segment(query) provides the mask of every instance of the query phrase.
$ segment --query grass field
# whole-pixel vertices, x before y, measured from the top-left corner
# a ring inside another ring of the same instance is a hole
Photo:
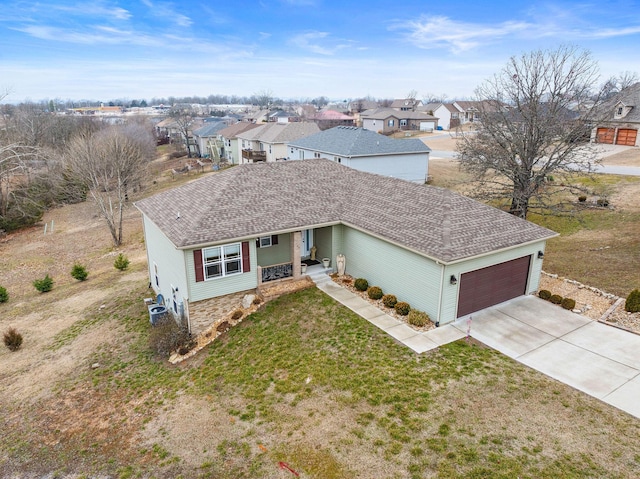
[[[559,478],[628,478],[640,476],[640,423],[623,413],[525,367],[481,345],[461,340],[419,357],[315,288],[281,297],[241,323],[191,364],[176,368],[154,359],[148,352],[147,339],[149,329],[146,311],[139,298],[146,288],[140,287],[53,338],[52,347],[79,341],[81,335],[108,322],[120,331],[117,341],[102,344],[85,362],[101,366],[60,382],[58,398],[26,408],[18,404],[2,404],[5,414],[0,425],[0,475],[5,478],[16,471],[57,472],[58,476],[107,474],[111,477],[173,477],[258,478],[291,477],[288,471],[277,467],[281,460],[303,477],[318,478]]]
[[[185,364],[174,367],[150,354],[148,313],[141,299],[150,296],[140,216],[134,209],[127,210],[124,247],[114,251],[107,231],[88,203],[48,211],[44,221],[55,221],[55,233],[46,235],[37,227],[0,241],[0,284],[9,290],[10,302],[0,305],[0,330],[15,326],[26,337],[21,350],[14,353],[0,347],[0,477],[117,478],[294,478],[281,462],[306,478],[640,478],[640,421],[523,366],[482,345],[462,340],[422,355],[415,354],[314,288],[272,301]],[[640,179],[600,175],[593,193],[609,197],[610,208],[583,208],[575,218],[531,218],[563,234],[549,243],[545,256],[545,269],[621,295],[636,283],[639,259]],[[434,184],[454,188],[468,180],[448,163],[433,162]],[[53,292],[42,295],[33,290],[32,280],[49,272],[55,281]],[[154,192],[197,178],[197,174],[175,178],[165,175],[151,186]],[[68,275],[75,261],[87,265],[89,280],[79,283]],[[133,263],[125,273],[113,269],[113,258],[123,251]]]

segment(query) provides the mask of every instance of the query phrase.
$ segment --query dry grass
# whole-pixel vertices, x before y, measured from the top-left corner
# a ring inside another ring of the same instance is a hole
[[[623,478],[640,476],[640,423],[636,419],[526,368],[477,343],[457,342],[419,357],[314,288],[282,297],[248,318],[204,352],[178,367],[155,361],[148,349],[149,320],[142,298],[149,295],[141,221],[136,209],[128,209],[123,250],[132,262],[127,272],[115,271],[109,234],[88,203],[48,211],[44,221],[55,221],[55,233],[45,236],[41,226],[15,234],[0,242],[0,283],[10,291],[9,303],[0,304],[0,328],[16,327],[25,338],[18,352],[0,351],[0,376],[3,385],[0,406],[0,477],[86,476],[137,477],[289,478],[293,474],[277,465],[283,460],[304,477],[330,478],[429,477],[574,477]],[[583,253],[587,259],[604,250],[621,269],[633,271],[625,261],[639,250],[633,239],[633,220],[621,221],[616,208],[592,225],[590,231],[603,235],[598,246],[613,244],[615,236],[605,236],[606,229],[629,227],[623,238],[631,244]],[[577,263],[570,243],[549,246],[544,267],[566,255],[566,269]],[[30,283],[48,271],[56,282],[52,292],[39,295]],[[154,192],[196,178],[194,174],[176,179],[163,175],[153,187]],[[73,280],[69,273],[75,261],[88,265],[89,277],[84,283]],[[456,172],[443,164],[441,181],[460,182]],[[612,183],[622,200],[631,183]]]

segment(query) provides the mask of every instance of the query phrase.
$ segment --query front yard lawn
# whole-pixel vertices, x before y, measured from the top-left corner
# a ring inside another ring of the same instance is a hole
[[[270,303],[224,335],[187,364],[176,368],[153,358],[147,350],[148,315],[141,300],[147,288],[141,286],[128,297],[117,297],[73,335],[59,334],[72,344],[107,321],[123,333],[98,348],[79,377],[68,377],[54,395],[33,405],[0,400],[5,416],[0,422],[0,477],[16,471],[92,474],[110,474],[114,477],[151,477],[282,478],[295,477],[280,462],[306,478],[628,478],[640,476],[640,421],[624,413],[527,368],[478,343],[462,340],[419,356],[315,288],[286,295]],[[3,381],[19,381],[30,371],[17,371]]]

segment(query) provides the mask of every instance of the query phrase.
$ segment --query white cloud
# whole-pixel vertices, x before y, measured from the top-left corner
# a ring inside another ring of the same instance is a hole
[[[132,15],[128,10],[115,6],[106,6],[99,3],[94,4],[90,3],[81,3],[73,6],[59,5],[53,5],[53,9],[71,14],[83,16],[95,16],[111,18],[117,20],[126,20],[130,19]]]
[[[468,50],[483,44],[514,33],[523,32],[529,29],[533,26],[526,22],[512,21],[491,25],[476,24],[456,21],[444,16],[435,16],[431,17],[423,17],[417,20],[395,25],[391,29],[404,29],[409,30],[407,37],[410,42],[420,48],[438,48],[444,46],[448,47],[456,53]]]
[[[349,47],[350,43],[334,43],[333,46],[328,32],[314,31],[300,34],[291,37],[288,41],[288,43],[303,50],[322,55],[332,55],[341,50]],[[324,44],[331,44],[329,45],[322,45]]]
[[[175,9],[173,4],[166,2],[157,2],[155,3],[150,0],[142,0],[142,3],[146,5],[150,10],[152,15],[159,18],[162,18],[182,27],[190,27],[194,22],[187,16],[180,13]]]

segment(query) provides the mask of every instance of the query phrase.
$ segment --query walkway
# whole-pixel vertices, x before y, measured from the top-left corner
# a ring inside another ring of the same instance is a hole
[[[473,314],[470,320],[466,318],[426,332],[419,332],[383,312],[365,300],[333,282],[323,269],[308,269],[309,275],[318,288],[417,353],[422,353],[453,341],[470,336],[513,359],[557,380],[597,398],[640,419],[640,336],[592,320],[565,310],[533,296],[521,297]]]

